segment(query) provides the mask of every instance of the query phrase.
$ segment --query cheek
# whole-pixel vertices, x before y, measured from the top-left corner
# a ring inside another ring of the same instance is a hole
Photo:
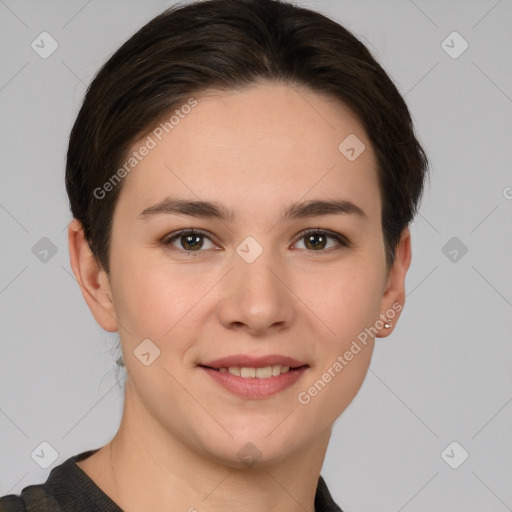
[[[345,411],[359,391],[366,376],[370,362],[374,343],[370,342],[365,346],[360,345],[360,351],[352,356],[351,360],[342,359],[343,363],[334,357],[315,376],[299,393],[296,398],[297,403],[296,410],[300,415],[301,429],[314,431],[323,428],[329,428],[340,415]]]
[[[200,299],[201,291],[197,286],[193,286],[182,278],[176,275],[176,270],[164,265],[148,265],[147,258],[127,258],[117,267],[117,271],[113,276],[113,290],[117,317],[125,330],[123,338],[127,336],[133,339],[130,344],[139,342],[144,338],[159,340],[181,320],[186,316],[192,305]]]
[[[336,279],[326,280],[316,300],[311,299],[309,306],[322,321],[318,324],[322,330],[315,345],[316,359],[319,363],[311,377],[305,384],[296,398],[298,403],[297,407],[303,411],[304,428],[319,428],[314,423],[318,420],[326,429],[345,410],[355,397],[364,381],[370,364],[374,346],[374,340],[369,329],[374,326],[379,314],[380,294],[382,276],[377,272],[369,270],[365,273],[339,272]]]
[[[320,319],[329,338],[333,338],[342,344],[355,337],[362,330],[375,322],[378,317],[384,277],[383,271],[378,263],[355,257],[345,265],[339,265],[335,267],[319,267],[315,272],[309,271],[308,279],[297,278],[294,289],[299,297],[301,297],[312,313]]]

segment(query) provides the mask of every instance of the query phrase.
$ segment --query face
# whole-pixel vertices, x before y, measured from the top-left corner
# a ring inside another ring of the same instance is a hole
[[[381,199],[378,184],[375,154],[360,122],[345,105],[304,88],[262,84],[237,92],[212,91],[195,97],[197,105],[182,112],[169,134],[160,129],[149,134],[155,144],[124,179],[113,219],[108,290],[128,372],[126,399],[132,409],[132,421],[181,442],[199,454],[239,467],[243,450],[256,450],[261,463],[274,462],[307,449],[315,440],[328,438],[332,424],[354,398],[366,375],[375,341],[370,334],[387,335],[381,315],[392,312],[396,324],[404,276],[400,269],[387,273],[381,221]],[[148,143],[147,134],[132,147],[133,152]],[[339,145],[351,134],[351,144]],[[398,255],[396,266],[404,260]]]

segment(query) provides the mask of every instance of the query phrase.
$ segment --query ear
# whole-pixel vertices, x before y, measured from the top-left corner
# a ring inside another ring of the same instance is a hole
[[[84,298],[98,324],[105,330],[109,332],[114,332],[118,330],[115,310],[109,278],[105,271],[101,269],[91,251],[81,224],[77,219],[73,219],[68,226],[68,243],[69,247],[71,268],[80,287]]]
[[[380,318],[384,323],[388,323],[390,327],[384,327],[378,331],[377,337],[387,337],[393,330],[397,322],[405,302],[405,282],[406,274],[409,268],[412,254],[411,249],[411,238],[409,229],[407,226],[402,232],[400,241],[396,249],[394,261],[390,270],[386,285],[381,302],[381,310]]]

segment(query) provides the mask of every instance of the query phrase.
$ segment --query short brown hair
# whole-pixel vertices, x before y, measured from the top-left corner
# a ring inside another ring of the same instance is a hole
[[[239,89],[262,80],[301,86],[335,97],[352,109],[366,130],[377,156],[379,182],[382,199],[382,226],[388,269],[392,263],[402,231],[412,220],[417,210],[428,168],[427,158],[415,135],[411,117],[404,100],[390,78],[362,43],[344,27],[322,14],[278,0],[208,0],[185,5],[171,7],[145,25],[118,49],[102,67],[88,88],[84,101],[71,132],[67,156],[66,183],[72,214],[82,225],[91,250],[102,268],[109,273],[109,247],[114,209],[121,189],[122,182],[99,200],[94,192],[111,178],[122,164],[130,147],[162,119],[167,112],[181,105],[193,95],[211,88]]]

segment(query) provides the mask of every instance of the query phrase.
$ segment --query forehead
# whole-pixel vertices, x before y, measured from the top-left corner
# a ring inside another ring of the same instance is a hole
[[[261,201],[253,206],[264,208],[262,200],[281,203],[305,198],[309,194],[326,196],[341,193],[350,197],[364,192],[375,203],[379,198],[375,155],[363,126],[350,109],[338,100],[307,89],[278,84],[260,84],[238,91],[211,90],[195,96],[193,106],[168,115],[148,134],[133,145],[131,152],[146,144],[152,147],[125,179],[120,201],[133,206],[143,207],[163,199],[166,194],[224,202],[234,208],[248,208],[250,198],[259,197]],[[380,209],[378,204],[366,204],[367,208]]]

